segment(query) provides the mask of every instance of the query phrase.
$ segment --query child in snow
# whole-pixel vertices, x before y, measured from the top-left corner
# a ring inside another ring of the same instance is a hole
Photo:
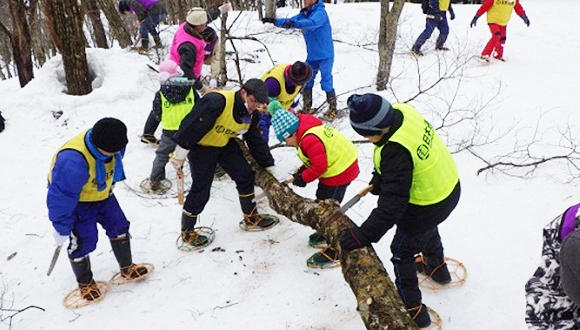
[[[512,11],[514,9],[529,28],[530,22],[523,8],[518,0],[507,0],[503,1],[493,0],[484,0],[484,1],[478,10],[470,23],[470,27],[474,27],[479,17],[487,12],[487,20],[492,36],[484,48],[481,54],[481,59],[488,62],[491,55],[495,50],[494,58],[503,61],[503,49],[506,39],[506,32],[507,24],[511,17]]]
[[[312,70],[309,65],[303,62],[297,61],[293,64],[282,64],[275,66],[266,72],[261,78],[264,82],[266,86],[270,100],[268,107],[268,112],[260,113],[260,120],[259,125],[264,139],[268,144],[269,138],[269,131],[271,123],[271,113],[280,108],[292,111],[297,106],[298,102],[295,98],[300,92],[304,84],[310,80],[312,75]]]
[[[414,55],[419,56],[423,56],[423,54],[420,50],[422,46],[431,36],[436,27],[440,32],[436,42],[435,50],[442,50],[446,51],[450,49],[444,46],[446,40],[449,33],[449,26],[447,21],[446,12],[449,11],[451,20],[455,19],[455,15],[451,5],[450,0],[423,0],[426,1],[426,5],[423,9],[423,13],[426,14],[426,25],[424,30],[418,37],[411,50]]]
[[[378,242],[392,226],[396,225],[397,229],[391,244],[391,250],[397,289],[410,314],[419,327],[427,327],[431,322],[426,306],[422,303],[421,292],[418,286],[417,269],[415,263],[415,255],[422,253],[427,273],[431,273],[431,279],[441,284],[447,284],[452,280],[444,260],[443,249],[437,226],[447,218],[458,203],[460,195],[460,187],[458,175],[454,160],[432,126],[411,105],[404,103],[391,104],[379,95],[373,94],[353,95],[348,98],[351,125],[356,132],[375,144],[375,148],[373,160],[375,169],[371,183],[374,187],[371,193],[379,196],[377,206],[359,228],[355,226],[341,235],[341,247],[345,252]]]
[[[48,177],[48,187],[47,202],[49,217],[54,228],[54,240],[59,247],[68,241],[68,254],[82,297],[89,301],[101,299],[101,293],[93,277],[88,254],[95,250],[98,236],[97,222],[105,229],[121,271],[122,277],[126,279],[136,279],[147,275],[148,270],[145,266],[133,264],[130,246],[129,222],[122,211],[112,190],[114,183],[125,179],[122,160],[127,142],[127,129],[123,122],[114,118],[102,118],[91,129],[84,131],[64,144],[53,157]]]
[[[281,142],[285,141],[287,145],[296,147],[299,159],[305,164],[293,175],[293,184],[300,187],[305,187],[308,183],[318,179],[319,183],[316,194],[317,200],[334,199],[340,203],[343,199],[348,185],[360,174],[357,157],[358,151],[352,142],[334,128],[323,125],[320,120],[310,114],[300,114],[296,115],[289,111],[279,108],[272,116],[272,124],[277,137]],[[323,236],[317,232],[309,236],[309,245],[316,247],[325,247],[325,249],[313,255],[307,262],[310,267],[329,268],[339,264],[338,256],[335,250],[328,246]]]
[[[334,50],[332,36],[332,31],[330,23],[323,0],[304,0],[304,7],[299,14],[289,18],[266,18],[262,19],[262,23],[273,23],[275,26],[283,28],[297,28],[301,30],[305,40],[307,51],[307,56],[306,63],[311,67],[313,72],[312,77],[305,85],[303,91],[303,97],[304,103],[303,112],[308,113],[312,113],[312,89],[314,85],[314,79],[320,69],[321,75],[321,87],[326,93],[329,110],[324,114],[324,118],[329,119],[335,119],[337,116],[337,104],[335,91],[333,85],[332,69],[334,61]]]
[[[141,39],[141,46],[139,50],[148,50],[149,46],[149,33],[153,36],[156,48],[162,48],[163,46],[157,28],[160,22],[164,20],[167,15],[167,10],[162,1],[154,0],[121,0],[118,6],[119,12],[122,14],[135,13],[139,23],[139,32]]]
[[[568,209],[545,226],[543,231],[542,263],[525,285],[526,297],[526,315],[525,320],[529,328],[534,330],[553,329],[580,329],[580,274],[580,204],[576,204]]]
[[[182,120],[192,109],[195,103],[199,100],[199,96],[193,87],[193,82],[182,76],[183,72],[179,66],[174,62],[170,60],[166,60],[159,64],[159,77],[161,82],[161,86],[159,90],[155,95],[151,112],[149,116],[162,123],[163,131],[156,153],[150,177],[150,189],[154,192],[159,190],[161,186],[161,181],[165,179],[165,166],[169,160],[169,155],[175,150],[176,144],[171,138],[178,129]]]

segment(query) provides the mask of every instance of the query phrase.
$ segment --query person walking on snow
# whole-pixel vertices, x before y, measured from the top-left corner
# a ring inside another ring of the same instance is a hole
[[[319,119],[309,114],[300,114],[296,115],[289,111],[282,109],[277,109],[272,116],[272,124],[277,137],[280,141],[297,148],[297,155],[304,165],[293,175],[293,184],[299,187],[305,187],[308,183],[318,179],[319,181],[316,196],[317,200],[333,199],[341,203],[344,197],[347,187],[360,173],[357,157],[358,151],[352,142],[334,128],[323,125]],[[324,249],[308,259],[307,266],[317,268],[329,268],[339,265],[338,253],[327,244],[325,239],[320,233],[315,233],[309,236],[309,245],[313,247],[319,247]]]
[[[341,234],[341,247],[343,252],[363,247],[379,241],[392,226],[396,225],[397,229],[391,244],[392,259],[398,292],[413,319],[420,328],[427,327],[431,322],[427,308],[422,302],[421,292],[418,286],[416,255],[422,254],[426,271],[432,279],[440,284],[451,283],[451,277],[444,259],[443,248],[437,226],[449,216],[458,203],[460,195],[460,186],[457,169],[453,158],[433,127],[419,113],[414,107],[405,103],[390,104],[387,100],[376,94],[353,95],[348,98],[351,126],[359,134],[375,144],[373,178],[370,182],[373,186],[372,194],[378,195],[377,206],[359,228],[355,226]]]
[[[543,230],[542,262],[525,285],[526,297],[526,306],[525,321],[530,330],[557,329],[580,329],[580,203],[570,207],[546,225]]]
[[[114,183],[125,179],[122,160],[127,142],[127,129],[123,122],[114,118],[102,118],[91,129],[84,131],[64,144],[53,157],[48,176],[47,206],[49,218],[54,228],[54,240],[59,247],[68,241],[68,254],[80,291],[81,297],[89,301],[99,300],[102,295],[92,276],[89,253],[95,250],[98,237],[97,222],[105,229],[121,271],[121,276],[126,279],[137,279],[146,276],[149,271],[146,266],[133,264],[130,245],[129,222],[122,211],[112,190]]]
[[[242,133],[251,153],[261,167],[267,168],[274,166],[274,160],[266,143],[262,138],[257,125],[258,121],[255,111],[260,108],[264,112],[269,100],[264,83],[258,79],[250,79],[237,91],[217,90],[204,95],[195,105],[193,109],[183,120],[173,139],[178,145],[171,160],[177,168],[181,167],[187,156],[192,174],[192,184],[183,207],[181,226],[181,237],[184,243],[196,247],[207,245],[209,238],[198,233],[194,227],[200,214],[209,200],[211,187],[216,167],[218,163],[235,182],[243,214],[243,219],[240,225],[244,230],[252,231],[269,229],[278,223],[277,219],[270,215],[259,213],[254,200],[254,175],[250,166],[243,156],[241,148],[234,138]]]
[[[422,46],[431,36],[436,27],[440,32],[436,42],[435,50],[441,50],[446,51],[450,49],[444,46],[444,45],[449,33],[449,27],[446,15],[446,12],[449,11],[451,20],[455,19],[455,15],[453,9],[449,0],[426,0],[427,5],[423,7],[423,13],[426,14],[426,26],[413,45],[411,52],[417,56],[421,56],[425,55],[420,50]]]
[[[313,72],[311,80],[304,86],[303,93],[303,100],[304,104],[302,112],[307,113],[312,113],[312,90],[317,72],[321,71],[321,87],[326,93],[329,110],[322,116],[326,119],[333,119],[337,118],[337,107],[336,94],[333,85],[332,69],[334,61],[334,50],[332,36],[332,30],[323,0],[304,0],[304,7],[299,14],[290,18],[266,18],[262,19],[262,23],[273,23],[275,26],[283,28],[299,28],[303,34],[305,40],[307,51],[307,56],[306,63],[309,64]]]
[[[278,109],[286,109],[292,111],[298,104],[298,100],[294,100],[300,92],[304,84],[309,81],[312,75],[312,70],[309,65],[303,62],[297,61],[293,64],[281,64],[275,66],[266,72],[261,78],[264,82],[266,86],[270,100],[268,107],[268,112],[264,113],[259,113],[260,118],[259,125],[264,139],[268,144],[269,138],[269,131],[271,124],[271,113]]]
[[[149,33],[153,36],[156,48],[162,48],[163,46],[157,28],[161,21],[163,21],[167,15],[167,10],[162,1],[156,0],[121,0],[118,5],[119,12],[122,14],[127,14],[132,13],[136,14],[139,22],[139,32],[141,40],[141,46],[139,50],[148,50],[149,46]]]
[[[163,130],[159,145],[156,150],[156,154],[150,176],[150,188],[153,193],[157,192],[161,187],[161,183],[165,178],[165,167],[169,159],[169,155],[175,150],[176,144],[171,138],[178,129],[182,120],[191,110],[200,97],[192,86],[192,82],[186,78],[182,77],[183,72],[179,66],[174,62],[170,60],[165,60],[159,64],[159,76],[161,83],[160,89],[156,93],[153,102],[153,106],[149,116],[154,117],[154,121],[162,123]],[[146,122],[151,122],[149,118]]]
[[[530,22],[523,8],[518,0],[485,0],[477,11],[470,24],[470,27],[474,27],[479,17],[485,13],[487,13],[487,22],[492,36],[484,48],[481,54],[481,59],[484,61],[489,62],[490,56],[495,52],[494,58],[504,62],[503,54],[504,46],[506,39],[506,34],[507,24],[511,17],[512,10],[515,10],[516,14],[520,16],[526,25],[529,27]]]

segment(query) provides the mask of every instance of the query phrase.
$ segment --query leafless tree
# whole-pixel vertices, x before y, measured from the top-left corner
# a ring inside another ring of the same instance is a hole
[[[385,90],[389,79],[395,46],[399,18],[404,5],[405,0],[393,0],[392,6],[389,6],[391,0],[381,0],[379,36],[378,46],[379,52],[379,63],[376,81],[377,90],[381,91]]]
[[[0,21],[0,30],[4,32],[9,38],[12,50],[12,54],[15,62],[21,88],[23,87],[34,78],[32,57],[31,38],[26,12],[27,9],[24,0],[8,0],[12,26],[12,31]]]
[[[104,27],[101,20],[101,13],[96,0],[84,0],[83,4],[86,9],[86,12],[91,24],[96,46],[99,48],[108,48],[108,45]]]

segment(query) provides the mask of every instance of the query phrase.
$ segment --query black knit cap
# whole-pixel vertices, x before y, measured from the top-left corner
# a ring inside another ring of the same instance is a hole
[[[298,85],[303,85],[311,79],[312,75],[312,70],[310,66],[306,63],[298,61],[294,62],[287,71],[288,78],[295,84]]]
[[[264,103],[268,103],[269,100],[266,87],[263,81],[259,79],[253,78],[245,82],[245,83],[242,87],[247,93],[249,95],[253,95],[257,102]]]
[[[131,10],[131,9],[127,1],[125,0],[121,0],[118,5],[118,9],[120,13],[123,13]]]
[[[107,117],[108,118],[103,118],[96,122],[92,129],[92,135],[91,140],[94,145],[98,148],[111,153],[120,151],[128,144],[127,133],[127,126],[121,121],[119,119]]]
[[[578,305],[580,305],[580,230],[576,230],[567,236],[562,243],[559,256],[560,262],[560,268],[561,284],[567,296]]]
[[[347,100],[347,104],[350,110],[350,114],[349,114],[351,125],[356,132],[363,136],[370,136],[379,134],[385,131],[392,121],[393,113],[390,103],[382,97],[375,94],[368,93],[363,95],[355,94],[351,95]]]

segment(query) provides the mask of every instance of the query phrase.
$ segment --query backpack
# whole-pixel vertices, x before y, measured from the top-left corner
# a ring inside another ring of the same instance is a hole
[[[429,0],[422,0],[421,5],[422,11],[424,14],[428,14],[429,8],[430,8],[429,4]]]

